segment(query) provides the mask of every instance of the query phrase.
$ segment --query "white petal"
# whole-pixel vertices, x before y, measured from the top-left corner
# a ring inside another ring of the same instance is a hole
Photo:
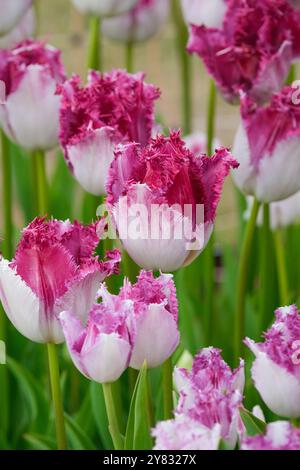
[[[0,48],[6,49],[11,47],[25,39],[32,37],[35,30],[36,24],[36,20],[34,8],[30,8],[21,19],[17,25],[15,25],[13,29],[9,31],[9,33],[4,36],[0,36]]]
[[[209,28],[221,28],[225,16],[226,10],[226,0],[181,0],[182,9],[186,23],[189,24],[203,25]]]
[[[232,153],[237,160],[240,165],[238,168],[231,172],[233,180],[239,189],[245,194],[254,195],[255,193],[256,176],[254,167],[251,165],[250,156],[250,152],[248,140],[244,126],[240,125],[236,134],[233,147]]]
[[[1,4],[0,27],[0,35],[3,35],[9,32],[19,21],[25,13],[32,3],[32,0],[1,0]]]
[[[89,13],[98,15],[103,17],[108,16],[117,15],[122,13],[128,10],[134,6],[137,2],[137,0],[72,0],[74,5],[78,8],[78,10],[84,13]]]

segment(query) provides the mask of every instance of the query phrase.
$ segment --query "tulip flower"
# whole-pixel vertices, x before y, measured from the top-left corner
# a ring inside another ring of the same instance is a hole
[[[184,137],[184,141],[186,146],[196,157],[200,157],[202,155],[206,153],[207,143],[207,138],[206,134],[200,132],[196,132],[191,134]],[[221,147],[221,145],[218,139],[214,139],[213,147],[216,148]]]
[[[300,192],[297,192],[292,196],[286,199],[276,202],[270,203],[270,226],[273,231],[278,229],[287,227],[299,221],[300,219]],[[248,196],[247,201],[248,205],[247,210],[244,217],[248,220],[251,209],[253,202],[253,198]],[[263,222],[263,211],[260,209],[257,220],[257,224],[261,226]]]
[[[240,90],[244,91],[260,102],[268,100],[272,93],[279,90],[287,77],[291,64],[300,55],[300,12],[296,10],[284,0],[247,0],[240,2],[229,0],[224,20],[221,28],[191,25],[188,49],[189,53],[195,53],[203,60],[208,71],[215,81],[226,100],[233,102],[238,100]]]
[[[174,419],[161,422],[158,423],[152,433],[156,440],[154,450],[218,450],[219,444],[221,439],[220,430],[220,426],[217,424],[211,429],[204,426],[197,421],[185,415],[179,415]]]
[[[181,0],[181,5],[184,18],[186,23],[200,26],[203,25],[209,28],[221,28],[223,23],[226,11],[227,5],[227,0],[211,0],[208,2],[205,0]]]
[[[110,38],[124,42],[139,42],[144,41],[155,35],[166,21],[169,12],[170,0],[139,0],[136,6],[131,10],[125,14],[104,20],[102,27],[103,33]]]
[[[55,147],[58,141],[59,121],[59,107],[60,97],[56,95],[56,87],[64,81],[65,77],[59,51],[38,41],[27,40],[10,50],[0,50],[0,78],[6,86],[6,100],[4,104],[0,104],[0,124],[8,137],[13,141],[28,150],[45,150]]]
[[[268,424],[267,429],[265,435],[250,436],[244,439],[241,446],[241,450],[253,450],[257,451],[280,450],[300,450],[300,429],[292,426],[289,422],[285,421],[277,421]]]
[[[34,9],[30,8],[24,15],[14,28],[9,31],[6,35],[0,37],[0,49],[6,49],[11,47],[24,40],[32,37],[34,33],[36,25],[36,21]]]
[[[86,308],[92,304],[100,282],[107,276],[115,272],[120,258],[118,251],[107,253],[108,261],[100,262],[93,254],[98,242],[102,222],[85,226],[78,223],[71,224],[68,220],[64,222],[55,220],[46,221],[42,218],[37,218],[23,230],[22,237],[14,258],[11,262],[1,258],[0,263],[0,298],[7,316],[21,334],[33,341],[41,343],[61,343],[64,338],[59,322],[58,315],[61,311],[69,308],[84,321],[82,305]]]
[[[241,360],[238,368],[233,371],[230,368],[221,357],[220,350],[211,347],[203,349],[195,358],[193,366],[190,372],[185,369],[175,369],[174,376],[175,382],[180,395],[176,412],[178,415],[185,414],[212,430],[216,424],[220,424],[220,430],[222,438],[227,442],[230,447],[234,448],[237,440],[240,423],[239,408],[242,402],[244,385],[244,362]]]
[[[1,0],[0,5],[1,9],[0,26],[0,36],[8,34],[17,24],[26,13],[32,5],[32,0]]]
[[[75,7],[81,12],[86,14],[90,14],[102,17],[108,17],[121,14],[131,9],[136,4],[138,0],[72,0]]]
[[[169,137],[158,135],[145,149],[134,143],[119,147],[109,172],[107,187],[107,205],[117,229],[119,237],[130,256],[140,267],[167,272],[174,271],[192,262],[205,247],[213,230],[213,225],[224,179],[232,167],[236,167],[237,163],[226,148],[219,148],[213,157],[209,158],[203,155],[197,159],[185,146],[178,132],[171,132]]]
[[[251,98],[243,96],[241,100],[241,113],[242,121],[235,139],[233,151],[240,164],[239,168],[233,175],[234,181],[242,192],[255,196],[257,200],[266,203],[277,201],[287,198],[300,190],[300,181],[298,177],[300,170],[300,108],[294,101],[295,90],[291,87],[284,87],[280,93],[273,95],[271,102],[267,105],[261,106],[255,103]]]
[[[300,318],[296,305],[280,308],[275,312],[276,320],[269,330],[264,335],[265,341],[262,343],[256,343],[247,337],[245,343],[255,355],[255,359],[251,371],[254,384],[267,406],[275,413],[281,416],[292,418],[296,418],[300,417],[300,362],[299,358]]]
[[[163,274],[156,278],[149,272],[142,271],[139,276],[136,284],[132,285],[127,281],[121,291],[120,296],[125,299],[130,300],[134,302],[134,330],[135,339],[130,364],[131,368],[140,369],[146,360],[149,369],[163,364],[173,353],[177,347],[179,342],[178,321],[178,309],[175,285],[171,275]]]
[[[146,145],[151,136],[154,120],[154,102],[160,95],[159,90],[152,85],[144,82],[144,74],[140,73],[132,75],[118,69],[110,73],[100,74],[94,71],[89,74],[87,87],[81,87],[79,77],[75,76],[65,83],[60,89],[62,97],[60,116],[60,139],[69,168],[84,189],[95,195],[105,194],[105,186],[108,170],[114,156],[114,149],[116,144],[133,141]]]

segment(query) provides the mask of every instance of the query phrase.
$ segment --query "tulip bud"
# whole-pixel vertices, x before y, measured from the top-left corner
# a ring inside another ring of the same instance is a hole
[[[202,155],[206,153],[207,145],[207,138],[206,134],[200,132],[196,132],[191,134],[184,137],[184,141],[186,146],[196,157],[200,157]],[[218,139],[214,139],[213,146],[215,149],[222,146]]]
[[[276,319],[273,325],[264,335],[265,339],[264,343],[256,343],[247,337],[245,343],[255,355],[255,359],[251,371],[254,384],[267,406],[275,413],[281,416],[292,418],[296,418],[300,417],[300,363],[299,356],[300,318],[296,306],[280,307],[275,313]]]
[[[165,22],[169,13],[170,0],[139,0],[137,4],[133,9],[126,13],[103,21],[103,34],[113,39],[124,42],[142,42],[154,36]]]
[[[208,2],[205,0],[181,0],[181,4],[184,18],[187,24],[192,24],[200,26],[203,25],[209,28],[221,28],[224,20],[227,6],[227,0],[211,0]]]
[[[68,165],[77,180],[85,190],[95,195],[105,194],[105,186],[108,170],[114,156],[115,145],[123,142],[134,141],[146,145],[151,136],[154,120],[154,102],[160,95],[159,90],[152,85],[144,82],[144,74],[140,73],[132,75],[120,70],[116,70],[102,75],[96,72],[90,72],[87,87],[80,87],[80,78],[76,76],[65,82],[59,91],[62,96],[60,115],[60,139]]]
[[[231,448],[234,448],[237,440],[240,423],[239,408],[242,402],[245,377],[244,376],[244,362],[241,360],[238,368],[232,371],[228,365],[223,361],[219,350],[214,348],[205,348],[195,357],[192,369],[189,373],[186,369],[179,369],[175,368],[174,377],[175,383],[179,392],[179,400],[176,413],[180,415],[187,415],[201,424],[213,430],[216,423],[220,425],[221,436]]]
[[[300,12],[291,7],[285,0],[268,0],[260,1],[244,0],[243,2],[229,1],[221,28],[191,25],[188,49],[189,53],[195,53],[203,60],[208,71],[215,81],[225,99],[230,102],[237,102],[241,90],[260,102],[268,101],[271,95],[282,87],[288,75],[292,62],[300,56]],[[206,6],[214,2],[203,2]]]
[[[268,424],[266,432],[264,435],[249,436],[242,441],[241,450],[269,451],[270,450],[300,450],[300,428],[294,428],[289,422],[285,421],[277,421]]]
[[[288,198],[281,201],[270,203],[270,226],[273,231],[278,229],[287,227],[293,224],[298,222],[300,219],[300,192],[297,192],[292,196]],[[248,220],[253,203],[253,198],[248,196],[247,201],[248,206],[245,215],[245,219]],[[262,226],[263,220],[263,211],[261,207],[257,219],[257,225]]]
[[[14,142],[28,150],[45,150],[55,147],[58,141],[59,119],[59,105],[60,97],[56,95],[56,87],[64,81],[65,77],[59,51],[38,41],[28,40],[21,43],[11,50],[0,51],[0,78],[6,86],[6,100],[4,104],[0,104],[0,124],[7,135]]]
[[[234,181],[242,192],[253,195],[260,201],[266,203],[282,200],[294,194],[300,190],[300,180],[298,176],[300,172],[300,106],[294,102],[294,94],[295,90],[291,87],[285,87],[280,93],[273,95],[270,105],[260,106],[244,95],[241,101],[241,113],[242,121],[236,136],[233,151],[241,165],[233,175]]]
[[[80,318],[84,321],[92,304],[100,282],[107,276],[114,273],[120,259],[119,251],[107,253],[108,261],[102,262],[92,255],[98,243],[97,224],[84,226],[76,222],[72,224],[68,220],[64,222],[55,220],[47,221],[41,218],[37,218],[29,226],[25,228],[14,259],[10,262],[2,258],[0,260],[0,299],[7,316],[21,334],[33,341],[41,343],[51,342],[60,343],[64,338],[57,315],[63,310],[70,309]]]
[[[24,40],[32,37],[35,31],[36,23],[35,12],[33,8],[30,8],[24,15],[19,22],[15,25],[13,29],[9,31],[6,35],[0,37],[0,49],[4,49],[9,48]]]
[[[211,430],[197,421],[185,415],[179,415],[174,419],[158,423],[152,433],[156,440],[154,450],[218,450],[219,445],[221,438],[220,431],[220,427],[217,423]]]
[[[206,246],[211,234],[224,180],[231,168],[238,164],[226,148],[219,148],[213,157],[209,158],[203,155],[197,159],[185,146],[178,132],[171,132],[169,137],[159,135],[144,148],[134,143],[119,147],[115,154],[115,158],[110,169],[107,186],[107,205],[118,232],[119,237],[130,256],[140,266],[149,270],[174,271],[192,262]]]
[[[72,0],[75,7],[81,12],[86,14],[90,14],[102,17],[107,17],[121,14],[131,9],[136,4],[138,0]]]
[[[0,26],[0,36],[8,34],[17,24],[26,13],[32,5],[32,0],[1,0],[0,7],[1,7]]]

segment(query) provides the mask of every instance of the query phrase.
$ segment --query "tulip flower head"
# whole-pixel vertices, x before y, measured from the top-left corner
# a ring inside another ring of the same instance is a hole
[[[205,0],[181,0],[181,5],[184,18],[186,23],[200,26],[203,25],[208,28],[221,28],[225,17],[226,10],[227,4],[227,0],[211,0],[208,2]]]
[[[32,5],[32,0],[0,0],[1,15],[0,20],[0,36],[6,35],[16,26]]]
[[[278,450],[300,450],[300,429],[293,427],[289,422],[285,421],[277,421],[268,424],[267,429],[265,435],[250,436],[244,439],[242,443],[241,450],[253,450],[257,451]]]
[[[166,21],[169,13],[170,0],[139,0],[136,6],[128,12],[122,15],[107,19],[103,23],[103,33],[112,39],[124,42],[141,42],[146,40],[155,35]]]
[[[101,17],[108,17],[121,14],[129,10],[134,7],[138,0],[72,0],[75,7],[81,12],[87,14],[95,15]]]
[[[300,170],[300,107],[294,99],[294,87],[284,87],[280,93],[273,95],[271,102],[264,106],[259,106],[251,98],[243,96],[241,100],[241,115],[242,121],[235,138],[233,151],[240,164],[238,170],[233,173],[233,179],[240,190],[246,194],[254,195],[259,201],[267,203],[281,200],[291,196],[300,190],[300,181],[298,177]]]
[[[196,53],[204,62],[208,71],[213,78],[224,97],[231,102],[238,101],[240,89],[251,96],[259,102],[267,101],[273,92],[277,91],[282,87],[290,69],[291,63],[300,55],[300,12],[296,10],[285,0],[228,0],[228,4],[225,17],[221,28],[191,25],[188,49],[189,53]]]
[[[187,148],[197,157],[202,157],[200,156],[206,153],[207,145],[207,135],[201,132],[195,132],[184,137],[184,141]],[[219,147],[221,147],[220,141],[218,139],[214,139],[213,146],[215,149]]]
[[[265,341],[262,343],[256,343],[247,337],[245,343],[255,355],[255,359],[251,371],[254,384],[267,406],[275,413],[281,416],[292,418],[296,418],[300,417],[300,316],[296,306],[291,306],[279,308],[275,313],[276,317],[275,321],[271,327],[264,335]]]
[[[27,40],[10,50],[0,50],[0,79],[4,82],[6,89],[6,102],[0,105],[0,124],[8,137],[14,142],[28,150],[46,150],[54,147],[58,143],[59,123],[59,107],[60,97],[56,95],[56,87],[64,81],[65,76],[60,57],[60,51],[39,41]]]
[[[7,316],[21,334],[33,341],[41,343],[51,342],[56,343],[62,342],[64,338],[57,315],[62,311],[69,308],[84,321],[82,306],[86,308],[92,304],[100,282],[116,271],[120,257],[119,251],[107,253],[108,261],[102,262],[92,255],[99,241],[97,224],[83,226],[77,222],[73,224],[69,221],[46,220],[42,218],[37,218],[23,230],[22,237],[14,258],[11,262],[1,258],[0,263],[0,298]]]
[[[220,425],[217,424],[211,429],[204,426],[197,421],[185,415],[178,415],[175,419],[161,422],[157,424],[156,428],[152,432],[153,437],[156,439],[154,450],[218,450],[221,438],[220,431]]]
[[[144,146],[150,140],[154,121],[154,101],[160,97],[159,90],[152,85],[144,82],[144,74],[140,73],[132,75],[120,70],[116,70],[110,73],[101,74],[97,72],[90,72],[87,87],[81,87],[79,77],[75,76],[65,83],[60,89],[62,97],[60,115],[60,139],[69,168],[84,189],[95,195],[105,194],[105,186],[108,170],[114,156],[114,149],[116,144],[132,141],[138,142]]]
[[[212,430],[216,424],[220,424],[220,431],[222,437],[233,449],[237,440],[239,425],[240,425],[239,408],[242,402],[244,385],[244,362],[241,360],[238,368],[233,371],[230,368],[223,360],[219,350],[214,348],[205,348],[195,357],[192,369],[189,373],[186,369],[175,369],[174,377],[176,385],[180,395],[176,414],[180,415],[182,414],[186,415]]]
[[[30,8],[24,15],[16,25],[5,35],[0,37],[0,49],[6,49],[12,47],[18,43],[32,37],[35,31],[36,25],[36,20],[34,8]],[[0,4],[1,7],[1,1]]]
[[[146,269],[161,270],[165,272],[172,272],[193,261],[204,248],[210,238],[223,183],[231,168],[238,164],[226,148],[219,148],[213,157],[209,158],[203,155],[198,159],[187,149],[178,132],[171,132],[169,137],[159,135],[144,148],[134,143],[118,147],[110,169],[107,187],[107,204],[118,232],[119,237],[128,253],[137,264]]]

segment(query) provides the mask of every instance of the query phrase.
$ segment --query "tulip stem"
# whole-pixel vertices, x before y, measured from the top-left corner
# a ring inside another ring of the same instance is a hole
[[[51,343],[47,344],[48,353],[49,369],[51,386],[53,402],[54,403],[55,421],[56,426],[57,446],[58,450],[63,450],[67,449],[67,443],[65,427],[64,418],[63,407],[60,387],[59,372],[59,368],[56,345]]]
[[[179,0],[173,0],[173,9],[172,7],[173,18],[176,30],[176,38],[179,57],[181,75],[182,93],[182,118],[183,124],[182,126],[185,134],[190,134],[192,127],[192,64],[191,59],[186,50],[186,46],[188,39],[188,30],[182,16],[181,6],[180,5]]]
[[[172,357],[168,358],[162,366],[163,380],[163,401],[164,415],[164,419],[167,420],[172,418],[173,410],[173,396],[172,392],[173,388],[172,383],[173,385],[173,372]]]
[[[269,253],[270,243],[272,240],[270,229],[270,208],[269,204],[263,204],[263,221],[261,237],[260,244],[260,259],[261,263],[260,268],[260,322],[262,331],[265,327],[265,322],[264,322],[267,317],[268,311],[268,301],[270,294],[269,287],[268,289],[270,278],[269,266],[270,260]]]
[[[236,307],[235,330],[235,352],[237,360],[241,356],[242,346],[242,341],[244,337],[245,329],[245,312],[247,288],[248,272],[248,265],[251,253],[256,224],[260,203],[255,199],[252,207],[251,214],[246,227],[245,233],[240,256],[237,278],[237,296]]]
[[[280,229],[275,230],[273,235],[274,239],[275,250],[278,278],[280,297],[280,304],[283,306],[289,304],[289,296],[288,279],[286,263],[284,248],[282,237],[282,233]]]
[[[34,179],[36,188],[36,202],[37,208],[39,215],[46,216],[48,209],[48,187],[46,174],[45,161],[45,156],[43,151],[37,151],[39,150],[33,152],[33,163]]]
[[[214,142],[215,134],[215,127],[216,105],[216,99],[217,97],[216,92],[216,88],[215,84],[213,80],[210,80],[209,89],[209,97],[207,111],[207,152],[208,156],[211,156],[214,150],[213,146]]]
[[[127,72],[132,73],[134,68],[134,45],[133,41],[128,41],[126,44],[125,49],[126,47],[126,66]]]
[[[92,15],[89,20],[89,34],[88,57],[88,68],[93,70],[102,71],[103,67],[102,61],[101,40],[101,21],[99,17]]]
[[[103,386],[103,390],[105,403],[107,414],[109,426],[109,430],[111,435],[115,450],[123,450],[124,444],[122,436],[120,432],[116,411],[114,403],[113,395],[112,390],[112,384],[108,383],[101,385]]]

